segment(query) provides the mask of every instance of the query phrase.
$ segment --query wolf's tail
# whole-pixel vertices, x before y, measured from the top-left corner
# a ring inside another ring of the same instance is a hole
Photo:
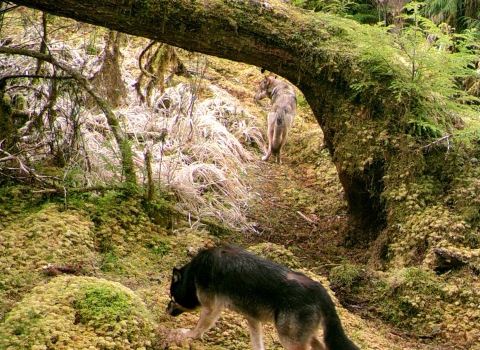
[[[318,291],[318,300],[320,300],[320,309],[323,332],[324,343],[327,350],[359,350],[359,347],[354,344],[346,335],[342,326],[341,321],[336,311],[334,303],[326,290],[320,284]]]
[[[328,350],[359,350],[359,347],[354,344],[346,335],[341,324],[341,322],[336,312],[332,303],[333,308],[326,313],[323,320],[324,324],[324,343]]]

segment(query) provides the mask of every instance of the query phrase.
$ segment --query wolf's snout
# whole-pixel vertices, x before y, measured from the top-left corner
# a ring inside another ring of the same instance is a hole
[[[175,317],[183,313],[184,311],[177,307],[175,302],[171,300],[168,305],[165,312],[174,317]]]

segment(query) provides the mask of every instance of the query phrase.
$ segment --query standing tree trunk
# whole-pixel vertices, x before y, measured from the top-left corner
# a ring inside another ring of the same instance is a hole
[[[125,40],[125,34],[111,30],[110,29],[104,51],[104,58],[102,68],[95,76],[93,80],[93,84],[100,95],[105,96],[109,104],[114,108],[119,106],[125,98],[127,94],[126,88],[122,78],[122,73],[120,68],[122,64],[122,55],[120,51],[122,40]]]

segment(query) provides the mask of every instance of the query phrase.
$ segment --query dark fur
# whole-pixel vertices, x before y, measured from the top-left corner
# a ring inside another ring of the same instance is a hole
[[[264,259],[237,246],[228,245],[200,251],[189,263],[179,269],[174,269],[170,291],[172,299],[167,309],[168,314],[175,316],[185,311],[193,311],[202,305],[202,313],[196,329],[184,333],[188,337],[199,338],[216,321],[222,308],[227,307],[244,315],[249,323],[253,349],[264,349],[261,331],[261,323],[270,322],[274,323],[282,343],[286,349],[307,349],[311,346],[315,349],[325,349],[316,336],[318,328],[321,324],[324,330],[324,342],[327,350],[348,350],[359,349],[346,337],[330,296],[322,285],[301,273],[293,271],[283,266]]]

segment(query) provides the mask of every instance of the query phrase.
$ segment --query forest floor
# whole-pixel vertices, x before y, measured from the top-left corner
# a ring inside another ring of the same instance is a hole
[[[327,279],[332,268],[345,263],[362,265],[366,263],[367,247],[350,244],[345,234],[350,230],[347,218],[347,204],[343,197],[343,191],[336,177],[336,171],[327,150],[323,148],[323,135],[319,127],[309,116],[303,118],[298,116],[286,146],[282,164],[258,161],[258,167],[252,171],[250,185],[256,199],[249,206],[250,219],[256,222],[257,233],[251,234],[240,241],[246,245],[270,242],[283,246],[293,252],[303,268],[325,277],[324,284],[329,283]],[[335,285],[330,283],[329,287],[336,293],[336,297],[348,312],[341,312],[343,322],[348,324],[347,333],[352,332],[360,334],[360,338],[368,339],[368,343],[362,343],[362,349],[458,349],[453,345],[437,344],[396,328],[369,314],[368,300],[358,300],[339,290],[335,291]],[[362,316],[360,329],[354,330]]]
[[[283,153],[283,164],[261,162],[261,153],[254,150],[255,158],[244,177],[249,186],[251,198],[244,211],[256,231],[216,237],[188,223],[176,231],[154,223],[143,209],[143,198],[125,198],[122,193],[92,193],[86,201],[81,195],[65,203],[64,198],[32,197],[18,200],[26,190],[0,191],[0,249],[0,346],[17,342],[20,346],[5,347],[9,349],[29,348],[24,344],[42,340],[43,335],[57,332],[66,344],[76,343],[84,329],[71,306],[72,296],[57,294],[56,276],[45,275],[44,266],[52,261],[82,267],[80,276],[66,276],[81,283],[89,277],[120,283],[132,290],[146,306],[158,329],[159,343],[156,349],[225,349],[246,350],[251,348],[246,322],[240,315],[226,311],[212,329],[206,333],[203,340],[177,340],[172,329],[195,327],[199,313],[181,315],[175,319],[165,314],[165,308],[169,300],[168,291],[172,267],[179,267],[191,258],[192,250],[222,242],[234,242],[282,263],[291,261],[292,267],[302,270],[335,292],[335,303],[346,332],[362,349],[410,350],[431,349],[451,350],[463,348],[453,342],[439,344],[433,339],[400,329],[378,317],[367,298],[359,299],[330,282],[331,270],[344,264],[364,266],[368,259],[368,245],[352,241],[347,237],[353,230],[349,226],[346,201],[328,150],[323,147],[323,135],[303,97],[298,95],[299,109]],[[268,100],[256,106],[252,98],[261,75],[257,68],[213,58],[208,72],[210,83],[221,87],[241,101],[242,105],[258,117],[260,125],[265,122]],[[265,330],[266,350],[282,349],[272,325],[266,325]],[[82,341],[95,347],[102,334],[88,331]],[[60,313],[73,312],[68,321],[61,321],[52,305],[62,305],[68,301]],[[53,320],[50,324],[41,322],[51,315]],[[111,341],[111,329],[103,335]],[[62,349],[58,342],[52,349]],[[90,348],[77,345],[71,348]],[[49,295],[56,296],[50,302]]]

